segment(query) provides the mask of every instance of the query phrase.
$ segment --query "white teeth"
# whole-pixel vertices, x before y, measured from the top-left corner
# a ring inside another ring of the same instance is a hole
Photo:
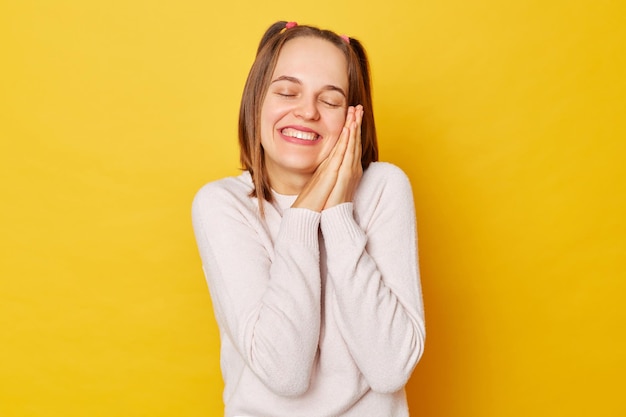
[[[282,130],[282,134],[286,136],[292,137],[304,140],[312,141],[318,138],[317,134],[313,132],[305,132],[301,131],[291,128],[286,128]]]

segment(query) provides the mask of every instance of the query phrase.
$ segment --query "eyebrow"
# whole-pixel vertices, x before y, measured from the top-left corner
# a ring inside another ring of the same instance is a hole
[[[295,77],[289,76],[280,76],[270,82],[272,84],[279,81],[287,81],[300,85],[302,85],[302,81],[299,79]],[[347,97],[345,91],[341,88],[337,86],[333,85],[325,85],[322,89],[322,90],[331,91],[336,91],[340,93],[345,97]]]

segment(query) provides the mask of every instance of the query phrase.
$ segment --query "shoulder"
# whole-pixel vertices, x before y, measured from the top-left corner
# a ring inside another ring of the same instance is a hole
[[[366,217],[369,212],[372,216],[376,212],[384,211],[388,210],[392,212],[402,209],[410,210],[414,204],[412,188],[408,177],[402,169],[390,163],[382,162],[373,162],[364,172],[360,182],[354,199],[355,207],[360,214]]]
[[[415,221],[413,191],[408,176],[398,167],[392,164],[383,162],[374,162],[364,172],[356,193],[354,200],[355,217],[365,232],[370,233],[379,226],[384,228],[390,225],[401,223],[406,227]]]
[[[387,162],[372,162],[369,166],[364,172],[364,176],[369,175],[383,177],[406,177],[406,175],[402,169],[395,165],[391,163]]]
[[[402,169],[395,165],[387,162],[372,162],[364,172],[361,182],[362,187],[366,189],[372,189],[397,191],[406,192],[411,190],[411,187],[409,179]]]
[[[245,172],[238,176],[228,177],[208,183],[201,187],[195,195],[192,204],[192,217],[205,216],[225,210],[235,209],[240,210],[243,208],[254,207],[256,204],[250,195],[253,189],[252,181],[248,172]]]

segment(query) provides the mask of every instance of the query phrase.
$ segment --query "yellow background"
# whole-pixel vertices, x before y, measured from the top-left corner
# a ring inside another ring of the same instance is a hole
[[[0,194],[0,417],[218,416],[222,411],[217,332],[191,229],[190,204],[195,192],[203,183],[239,172],[236,127],[239,97],[259,38],[269,23],[282,19],[314,24],[361,38],[371,55],[382,159],[400,165],[411,178],[416,199],[428,334],[426,352],[408,387],[412,415],[438,417],[567,416],[625,416],[625,389],[626,195],[626,8],[622,1],[596,0],[570,1],[373,1],[347,2],[140,0],[5,0],[0,3]]]

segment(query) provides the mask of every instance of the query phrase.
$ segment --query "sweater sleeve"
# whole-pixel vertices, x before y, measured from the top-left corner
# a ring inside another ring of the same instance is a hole
[[[263,228],[256,213],[225,190],[206,187],[197,194],[192,207],[192,217],[195,234],[217,319],[224,337],[228,336],[249,367],[269,389],[280,395],[288,396],[299,395],[307,390],[318,345],[320,322],[319,222],[321,214],[305,209],[288,209],[284,213],[277,238],[273,243],[258,230]]]
[[[404,172],[389,164],[380,183],[362,185],[371,188],[365,192],[366,203],[373,211],[363,229],[356,221],[353,212],[353,203],[347,203],[322,211],[321,227],[328,257],[328,273],[335,290],[334,307],[340,330],[355,361],[371,388],[379,392],[393,392],[402,388],[408,380],[423,351],[425,330],[418,262],[416,226],[411,186]],[[379,190],[370,194],[372,187]]]

